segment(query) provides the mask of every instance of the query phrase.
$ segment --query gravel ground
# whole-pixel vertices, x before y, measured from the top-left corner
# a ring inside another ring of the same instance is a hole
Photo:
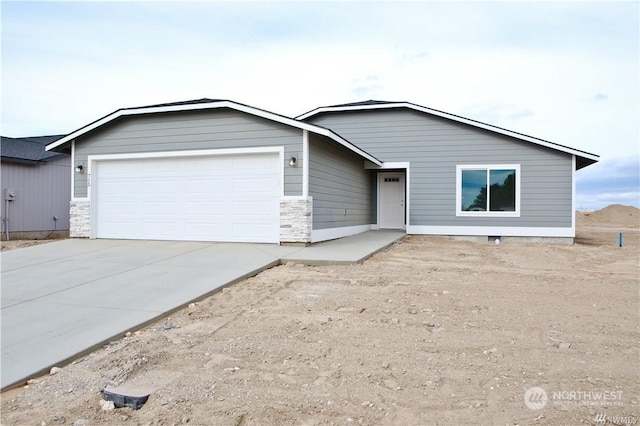
[[[581,216],[576,245],[507,243],[498,245],[432,237],[410,236],[359,265],[310,267],[289,264],[276,267],[226,289],[144,329],[130,333],[48,376],[35,378],[27,386],[2,393],[2,425],[192,425],[439,424],[599,424],[596,417],[603,414],[606,421],[622,424],[640,416],[640,317],[639,310],[640,236],[637,217],[601,220],[592,215]],[[150,400],[139,410],[105,407],[100,390],[108,385],[127,392],[151,392]],[[532,387],[542,387],[547,397],[545,406],[534,410],[544,402],[539,391],[525,395]],[[625,247],[617,247],[617,234],[625,232]]]

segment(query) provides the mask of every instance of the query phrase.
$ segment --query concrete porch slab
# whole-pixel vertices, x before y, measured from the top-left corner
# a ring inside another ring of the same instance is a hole
[[[317,243],[311,245],[303,248],[281,258],[282,263],[292,262],[301,263],[308,265],[320,265],[343,264],[359,263],[378,252],[387,248],[397,241],[404,237],[404,231],[392,230],[379,230],[361,233],[353,236]]]

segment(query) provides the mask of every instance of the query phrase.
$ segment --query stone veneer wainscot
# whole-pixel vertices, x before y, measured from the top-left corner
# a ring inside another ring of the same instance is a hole
[[[310,197],[306,199],[284,199],[280,201],[280,243],[311,243],[312,213],[312,199]]]
[[[69,234],[71,238],[90,238],[90,200],[72,200],[70,203],[70,232]]]

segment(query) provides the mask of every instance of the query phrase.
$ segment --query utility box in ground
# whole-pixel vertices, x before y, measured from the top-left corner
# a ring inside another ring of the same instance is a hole
[[[16,190],[12,188],[5,188],[4,191],[4,200],[12,201],[15,200],[16,196]]]

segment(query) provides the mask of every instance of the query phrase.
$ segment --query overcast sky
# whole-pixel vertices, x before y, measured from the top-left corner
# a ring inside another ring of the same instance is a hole
[[[243,2],[2,2],[2,134],[9,137],[68,133],[120,108],[207,97],[229,99],[293,117],[319,106],[371,99],[407,101],[467,117],[600,155],[601,162],[578,172],[578,208],[593,209],[612,203],[639,205],[640,62],[638,1],[573,2]]]

